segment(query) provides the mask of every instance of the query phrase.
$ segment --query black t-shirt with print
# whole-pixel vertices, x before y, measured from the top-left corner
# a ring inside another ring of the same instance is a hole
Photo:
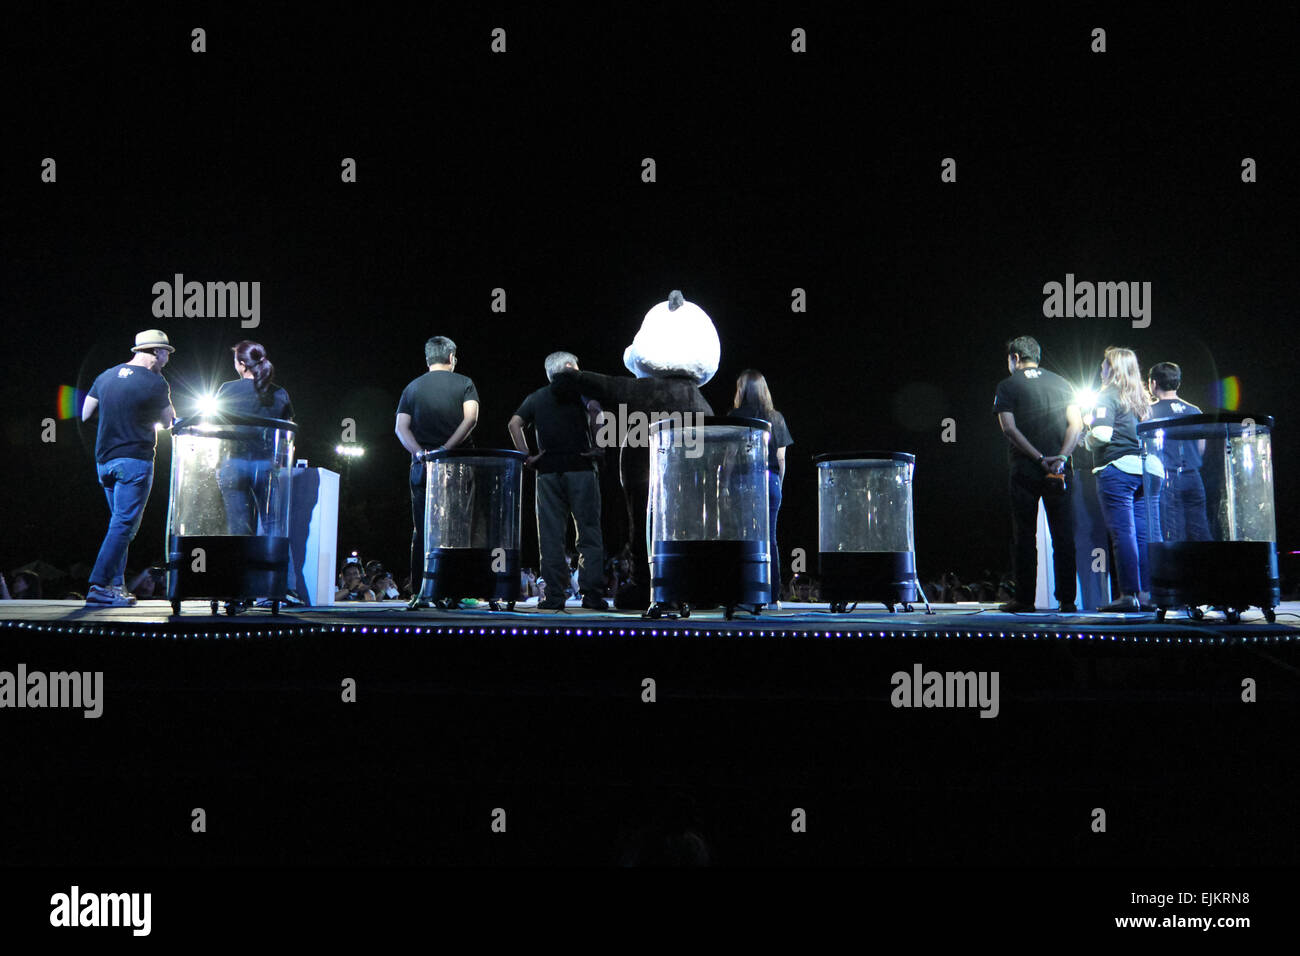
[[[1092,428],[1108,426],[1112,429],[1110,442],[1095,445],[1096,462],[1099,466],[1108,464],[1124,456],[1138,454],[1139,450],[1136,428],[1138,418],[1120,403],[1118,389],[1109,386],[1102,389],[1093,412]]]
[[[1013,414],[1016,427],[1042,455],[1049,457],[1060,454],[1068,429],[1067,407],[1075,402],[1073,387],[1063,378],[1050,370],[1034,367],[1017,370],[997,386],[993,410],[995,414],[1006,412]],[[1013,465],[1018,461],[1033,461],[1013,445],[1009,445],[1009,459]]]
[[[131,458],[153,462],[155,456],[156,440],[156,424],[161,421],[163,411],[171,404],[169,385],[160,373],[138,365],[123,363],[107,369],[96,378],[88,394],[97,400],[98,427],[96,445],[96,461],[101,464],[116,458]]]
[[[1162,460],[1169,471],[1199,469],[1202,465],[1202,459],[1197,440],[1182,440],[1165,438]],[[1202,409],[1181,399],[1164,399],[1153,403],[1149,420],[1202,414]]]

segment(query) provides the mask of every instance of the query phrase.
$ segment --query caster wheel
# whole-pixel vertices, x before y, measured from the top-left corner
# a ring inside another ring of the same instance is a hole
[[[218,612],[219,601],[211,601],[210,606],[211,614],[215,616]]]
[[[1224,610],[1227,622],[1233,624],[1240,623],[1241,617],[1241,613],[1240,609],[1234,608]]]
[[[514,601],[509,601],[506,605],[506,609],[512,612],[515,610],[516,602]]]
[[[180,616],[181,612],[181,603],[178,601],[171,601],[172,612],[173,616]]]
[[[235,616],[237,612],[236,605],[234,602],[227,602],[224,609],[227,616]]]
[[[1204,619],[1204,612],[1202,608],[1198,606],[1190,608],[1190,612],[1193,619],[1200,621]]]
[[[763,604],[754,604],[752,612],[756,617],[760,615],[765,605]]]
[[[887,603],[885,606],[890,613],[896,613],[895,605],[891,603]]]
[[[679,606],[679,614],[680,618],[685,619],[689,618],[690,614],[690,605],[684,603]]]
[[[501,610],[501,606],[499,602],[494,600],[488,602],[489,609],[493,612],[498,612]]]
[[[846,605],[842,602],[833,602],[830,606],[831,613],[842,613],[845,611]]]
[[[1163,622],[1166,618],[1166,608],[1161,607],[1156,610],[1156,622]]]
[[[271,614],[273,617],[278,616],[281,604],[278,600],[273,600],[271,604]]]
[[[1267,622],[1271,624],[1275,623],[1276,619],[1275,607],[1265,607],[1263,610],[1264,616]]]
[[[648,620],[657,620],[662,618],[662,609],[659,604],[655,604],[650,607],[642,614],[642,618]]]
[[[729,621],[733,620],[735,611],[735,606],[726,606],[724,609],[724,615],[725,619]]]
[[[904,611],[909,612],[913,612],[914,608],[912,604],[906,603],[902,605]]]

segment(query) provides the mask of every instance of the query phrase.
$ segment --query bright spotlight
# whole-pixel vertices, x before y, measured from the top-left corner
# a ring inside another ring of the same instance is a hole
[[[1090,411],[1096,407],[1098,395],[1096,391],[1091,388],[1082,388],[1075,391],[1075,403],[1082,411]]]
[[[204,415],[209,415],[217,413],[220,409],[219,403],[215,394],[208,393],[202,395],[197,399],[196,408],[198,413]]]
[[[354,458],[364,456],[364,448],[356,444],[341,444],[336,446],[336,454],[346,458]]]

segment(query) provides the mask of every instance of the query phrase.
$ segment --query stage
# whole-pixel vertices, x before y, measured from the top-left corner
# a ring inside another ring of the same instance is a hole
[[[0,630],[67,636],[194,639],[267,639],[322,635],[379,637],[426,636],[432,637],[717,638],[963,640],[1108,642],[1167,645],[1286,643],[1300,638],[1300,602],[1285,602],[1277,607],[1277,623],[1269,624],[1257,607],[1243,614],[1240,623],[1229,623],[1223,613],[1210,610],[1198,621],[1181,610],[1170,611],[1163,622],[1150,613],[1003,614],[991,603],[932,604],[932,614],[920,602],[910,611],[889,611],[881,605],[861,604],[848,613],[831,613],[827,604],[786,602],[780,610],[765,609],[757,615],[738,610],[730,621],[719,610],[693,611],[688,618],[647,620],[637,611],[585,611],[575,598],[564,611],[539,611],[534,600],[493,611],[483,604],[454,611],[430,609],[409,612],[401,601],[340,603],[326,608],[283,608],[274,616],[268,607],[251,607],[235,615],[211,614],[208,600],[185,601],[177,617],[166,600],[145,600],[130,608],[92,608],[76,601],[12,601],[0,603]]]
[[[794,605],[756,617],[697,611],[686,620],[641,621],[640,614],[477,610],[409,612],[398,602],[211,616],[206,602],[187,602],[177,619],[163,600],[111,611],[47,601],[0,603],[0,672],[103,674],[98,717],[28,705],[0,709],[8,746],[0,802],[24,826],[6,839],[7,864],[607,864],[676,861],[736,864],[1293,865],[1300,861],[1292,797],[1299,780],[1290,739],[1300,719],[1300,605],[1281,606],[1277,623],[1170,620],[1158,625],[1151,615],[1005,615],[976,604],[890,614],[881,607],[834,615],[818,605]],[[951,697],[953,674],[971,676],[966,699]],[[203,809],[207,833],[193,832],[194,810]],[[492,830],[497,809],[509,820],[505,834]],[[808,815],[806,831],[791,829],[796,810]],[[919,685],[939,674],[933,700]]]

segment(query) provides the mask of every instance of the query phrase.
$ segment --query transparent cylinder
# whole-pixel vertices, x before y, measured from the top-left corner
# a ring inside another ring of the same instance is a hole
[[[914,550],[912,486],[914,463],[908,460],[862,459],[825,460],[818,463],[819,521],[819,549],[823,552],[909,552]]]
[[[818,456],[819,559],[820,595],[835,610],[844,610],[848,603],[866,600],[907,607],[917,596],[914,545],[912,492],[914,455],[898,452],[856,452]]]
[[[284,596],[287,586],[290,498],[296,426],[292,422],[235,415],[199,415],[176,423],[172,430],[172,450],[167,537],[169,597],[177,600],[187,597],[244,598]]]
[[[1142,511],[1146,531],[1154,602],[1161,607],[1212,604],[1228,607],[1275,606],[1280,596],[1276,554],[1275,478],[1272,451],[1272,418],[1219,413],[1150,420],[1138,426],[1140,451],[1145,460]]]
[[[649,529],[653,595],[657,602],[715,601],[726,605],[763,604],[770,599],[768,450],[771,426],[758,420],[708,417],[689,414],[671,416],[651,424],[650,437]]]
[[[438,452],[426,463],[425,554],[424,596],[436,599],[477,598],[517,600],[519,580],[523,454],[513,451],[490,449],[456,449]]]

